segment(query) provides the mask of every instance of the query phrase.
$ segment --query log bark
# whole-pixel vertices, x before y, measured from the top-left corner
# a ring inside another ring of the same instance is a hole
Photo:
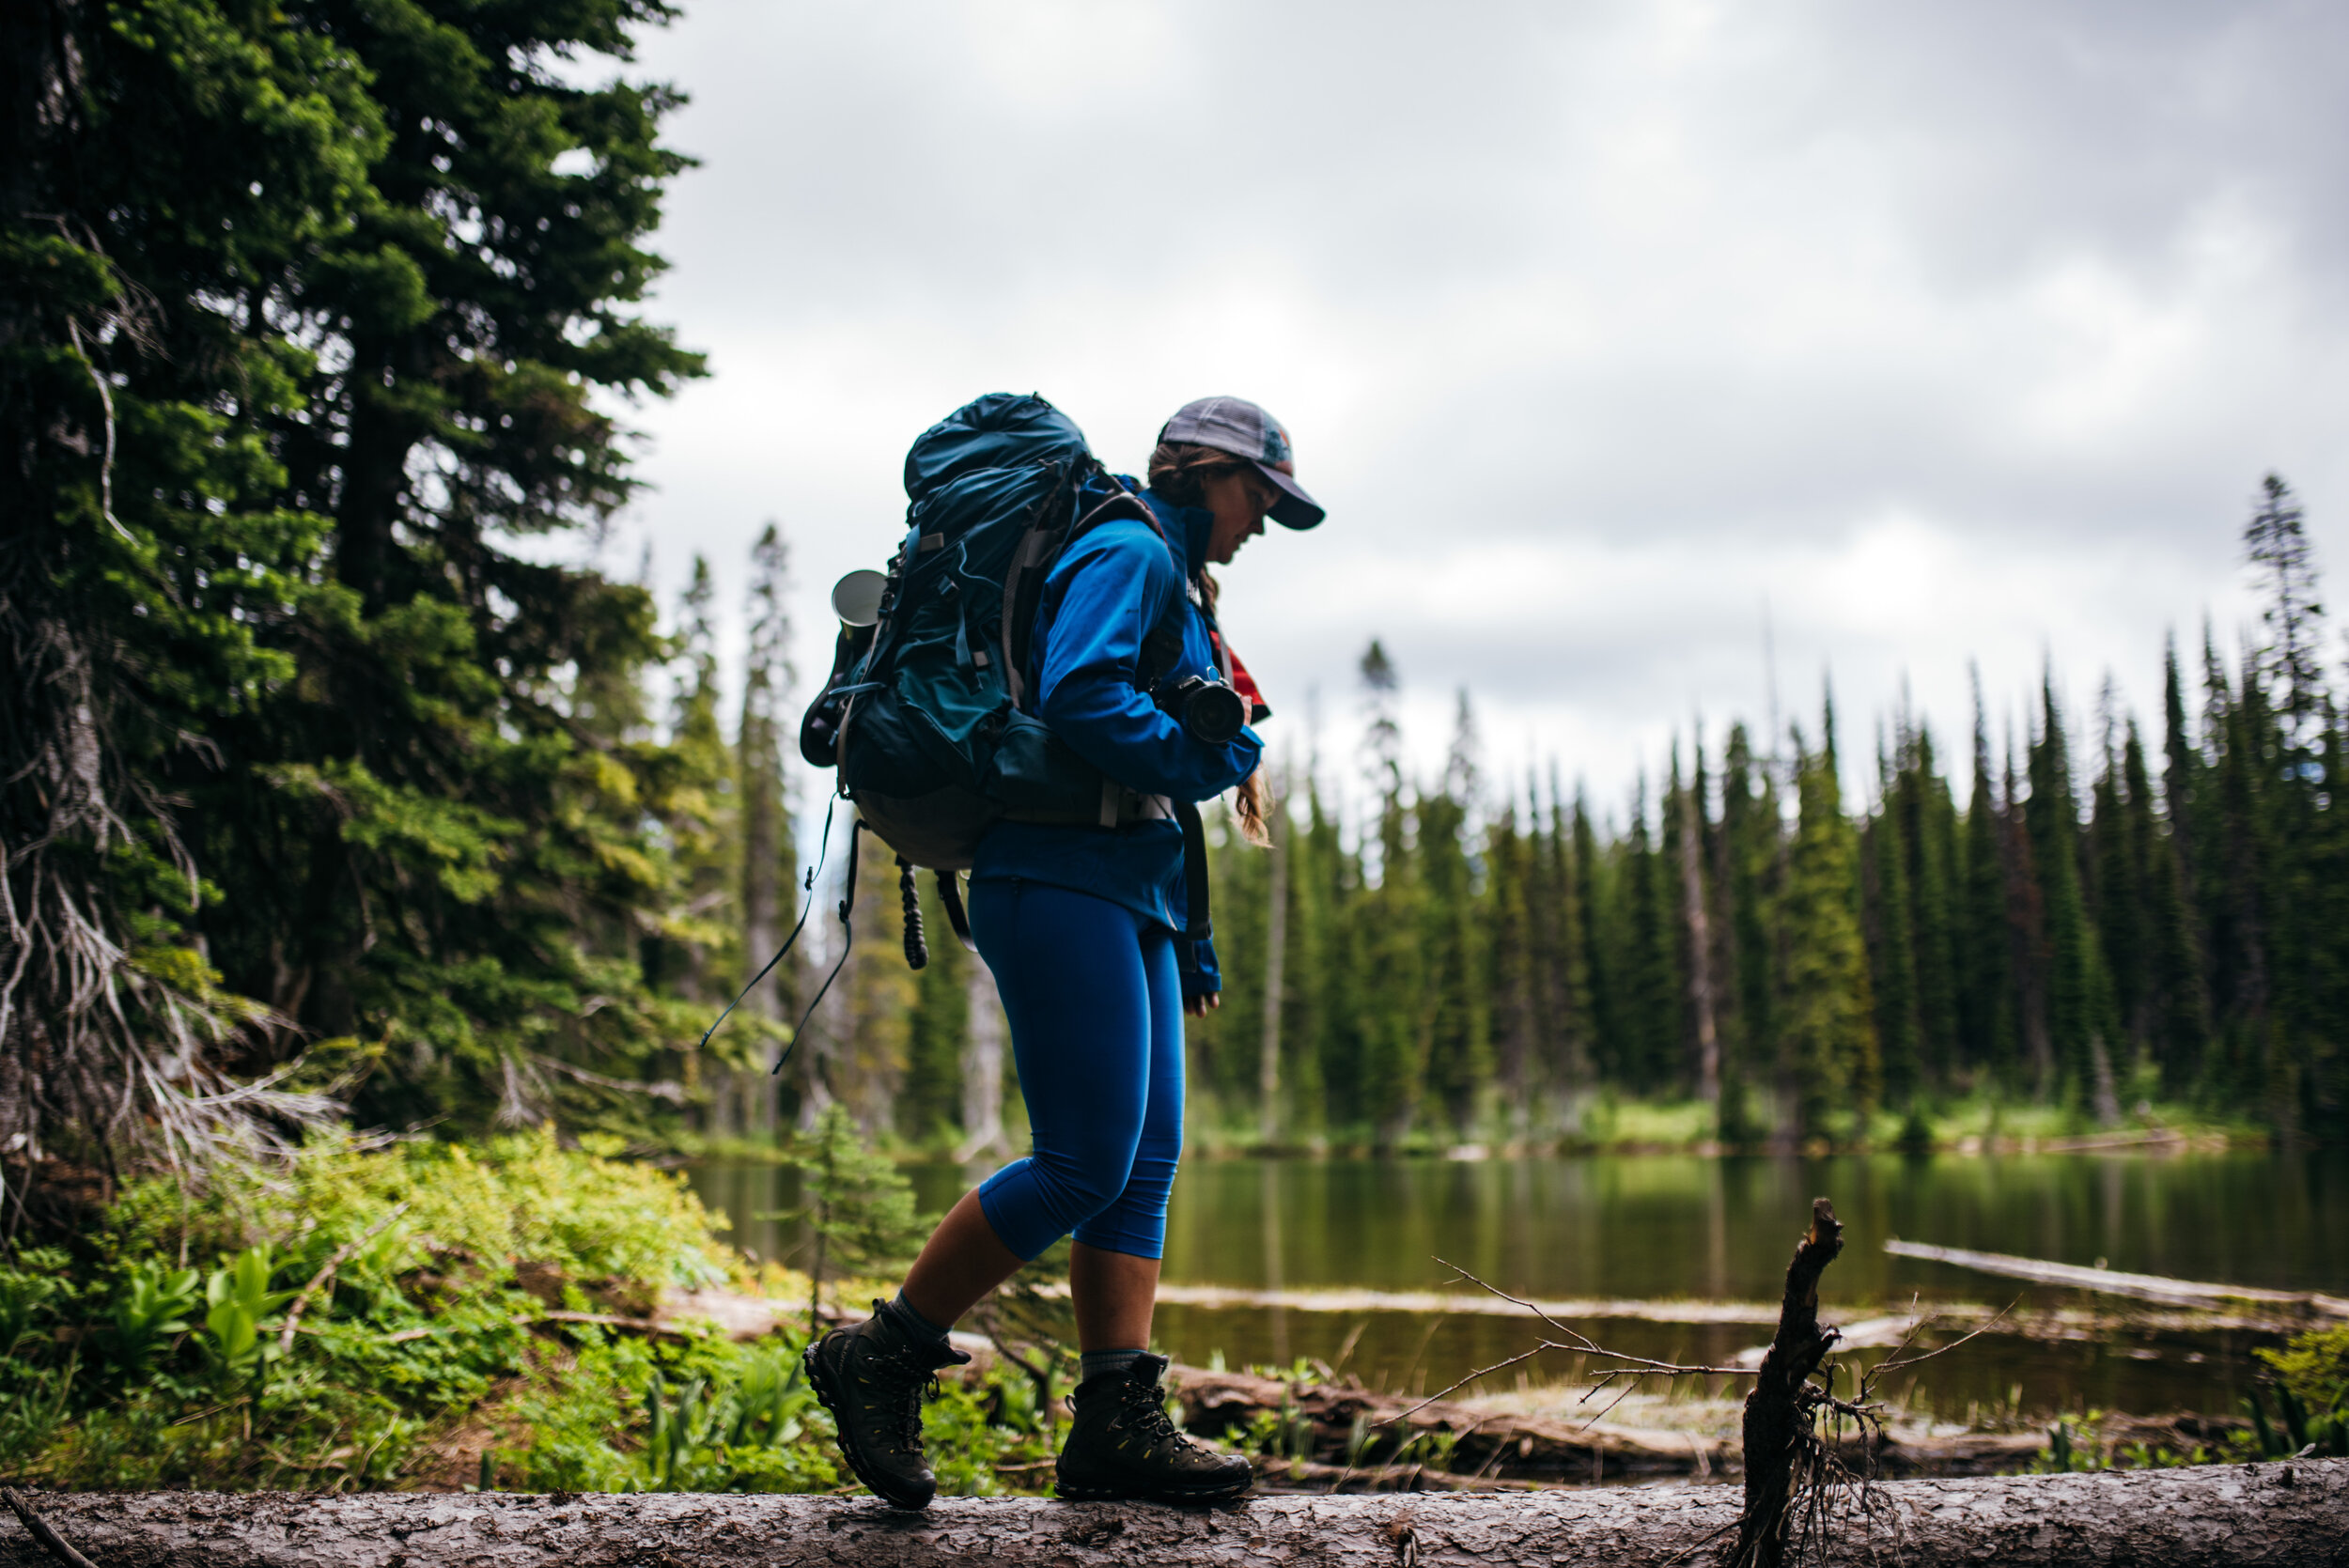
[[[1719,1562],[1740,1511],[1735,1488],[1687,1487],[1474,1496],[1281,1497],[1208,1511],[1027,1499],[951,1499],[911,1515],[865,1499],[769,1496],[39,1494],[28,1499],[66,1539],[105,1568],[799,1568],[803,1565],[931,1568],[982,1558],[1001,1568],[1133,1568],[1137,1564],[1315,1564],[1319,1568],[1655,1568]],[[1827,1552],[1828,1562],[1931,1568],[1995,1562],[2005,1568],[2094,1562],[2181,1568],[2349,1564],[2349,1460],[2147,1471],[1891,1483],[1875,1490],[1884,1508],[1873,1531],[1850,1519]],[[14,1519],[0,1515],[0,1568],[54,1568],[54,1562]]]

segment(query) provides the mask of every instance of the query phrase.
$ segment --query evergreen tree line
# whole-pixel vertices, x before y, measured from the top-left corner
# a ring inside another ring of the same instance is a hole
[[[2301,509],[2280,480],[2269,478],[2245,534],[2265,593],[2264,633],[2231,665],[2207,634],[2192,677],[2170,651],[2158,735],[2149,737],[2107,690],[2086,743],[2046,676],[2019,736],[1996,736],[1980,700],[1963,769],[1924,723],[1901,713],[1880,733],[1864,803],[1843,799],[1850,766],[1830,696],[1816,722],[1770,737],[1732,723],[1719,750],[1676,744],[1654,790],[1641,783],[1619,827],[1549,770],[1501,789],[1479,775],[1474,719],[1465,692],[1445,768],[1425,783],[1411,778],[1395,705],[1400,676],[1377,641],[1361,660],[1368,808],[1350,818],[1322,767],[1276,778],[1275,846],[1258,851],[1226,830],[1213,847],[1222,1007],[1190,1026],[1198,1114],[1268,1145],[1547,1139],[1586,1131],[1593,1105],[1618,1096],[1703,1100],[1729,1142],[1850,1139],[1879,1110],[1916,1113],[1971,1094],[2065,1108],[2082,1126],[2119,1124],[2148,1101],[2263,1122],[2286,1138],[2346,1132],[2342,1041],[2349,1031],[2349,815],[2329,792],[2349,731],[2319,657],[2324,624]],[[991,1136],[1004,1053],[984,968],[947,939],[931,880],[922,879],[932,960],[918,975],[904,966],[895,869],[883,850],[862,862],[855,952],[782,1088],[786,1116],[811,1117],[837,1094],[867,1129],[938,1146]]]
[[[2022,737],[1994,741],[1978,689],[1968,779],[1956,780],[1930,727],[1902,714],[1877,744],[1871,800],[1848,810],[1831,695],[1814,731],[1759,737],[1733,723],[1718,757],[1675,745],[1659,789],[1635,791],[1625,829],[1611,831],[1550,773],[1489,802],[1480,788],[1468,698],[1442,777],[1413,790],[1397,762],[1391,664],[1375,642],[1362,661],[1377,806],[1367,821],[1346,823],[1315,773],[1296,781],[1271,858],[1227,839],[1217,856],[1226,1005],[1195,1029],[1194,1078],[1229,1121],[1253,1116],[1268,1140],[1535,1137],[1574,1130],[1590,1097],[1612,1093],[1703,1098],[1729,1141],[1848,1137],[1875,1110],[1921,1109],[1973,1093],[2061,1105],[2107,1126],[2152,1099],[2258,1119],[2287,1138],[2349,1133],[2349,802],[2336,797],[2349,726],[2322,660],[2323,617],[2300,505],[2270,476],[2245,534],[2265,593],[2264,633],[2231,666],[2208,636],[2190,675],[2171,648],[2157,736],[2107,698],[2085,747],[2047,677]]]

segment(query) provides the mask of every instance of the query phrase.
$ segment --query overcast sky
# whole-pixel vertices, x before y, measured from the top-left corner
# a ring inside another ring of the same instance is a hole
[[[1952,750],[1966,745],[1968,659],[1979,660],[1996,720],[2022,712],[2045,659],[2085,723],[2108,671],[2139,713],[2157,722],[2162,639],[2213,617],[2228,647],[2251,625],[2237,537],[2261,474],[2279,470],[2306,498],[2323,565],[2349,570],[2349,8],[2321,4],[1420,4],[1003,0],[827,5],[688,0],[681,23],[645,40],[635,68],[692,95],[667,137],[703,165],[676,182],[657,246],[673,263],[654,310],[711,358],[712,378],[629,417],[648,438],[646,495],[608,549],[625,570],[648,538],[665,606],[699,551],[718,567],[735,640],[747,549],[765,519],[780,520],[794,549],[802,688],[829,663],[831,582],[887,555],[902,527],[901,455],[920,430],[980,392],[1038,390],[1077,419],[1112,467],[1135,470],[1171,411],[1208,393],[1254,397],[1287,424],[1326,526],[1258,540],[1224,576],[1226,625],[1278,710],[1268,738],[1303,750],[1316,691],[1325,760],[1351,773],[1359,724],[1354,662],[1375,633],[1401,668],[1415,754],[1439,758],[1457,687],[1472,691],[1492,774],[1553,758],[1619,814],[1637,768],[1657,768],[1672,733],[1766,715],[1766,604],[1785,713],[1813,728],[1823,673],[1833,675],[1853,784],[1905,682]]]

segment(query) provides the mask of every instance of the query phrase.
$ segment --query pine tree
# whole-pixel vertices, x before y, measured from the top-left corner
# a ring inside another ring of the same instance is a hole
[[[679,610],[676,647],[681,670],[672,696],[669,726],[671,764],[648,803],[663,825],[676,872],[673,905],[646,946],[646,981],[705,1012],[731,997],[742,963],[739,866],[739,843],[735,760],[720,726],[716,639],[712,620],[714,585],[707,560],[697,555]],[[767,1094],[756,1032],[733,1030],[713,1041],[719,1059],[706,1063],[698,1047],[686,1048],[681,1074],[687,1093],[703,1099],[703,1130],[716,1137],[739,1137],[756,1122]]]
[[[2215,659],[2211,660],[2212,708],[2224,707],[2214,728],[2218,750],[2213,765],[2216,800],[2211,872],[2214,879],[2214,986],[2221,1032],[2224,1092],[2238,1102],[2274,1101],[2279,1063],[2270,988],[2268,912],[2262,875],[2266,858],[2263,838],[2267,815],[2264,786],[2278,762],[2269,746],[2275,736],[2256,663],[2248,660],[2239,685],[2231,691]]]
[[[2255,653],[2244,687],[2260,686],[2268,720],[2256,747],[2268,763],[2256,790],[2255,850],[2265,936],[2272,1021],[2265,1091],[2269,1118],[2290,1140],[2307,1115],[2322,1118],[2330,1096],[2331,1062],[2340,1051],[2326,1001],[2325,956],[2336,938],[2313,918],[2326,896],[2312,872],[2327,838],[2325,818],[2330,803],[2321,757],[2333,727],[2321,662],[2325,629],[2313,550],[2306,535],[2304,511],[2282,480],[2271,474],[2245,534],[2246,556],[2261,576],[2266,644]]]
[[[1579,787],[1575,799],[1571,834],[1575,876],[1570,896],[1576,901],[1592,1002],[1591,1057],[1595,1078],[1602,1081],[1622,1082],[1626,1073],[1625,1029],[1621,972],[1617,957],[1610,882],[1614,866],[1600,851],[1583,793]]]
[[[1548,1084],[1552,1093],[1570,1102],[1591,1085],[1595,1014],[1587,932],[1586,867],[1574,823],[1579,820],[1579,807],[1570,822],[1554,767],[1550,775],[1548,830],[1541,839],[1542,889],[1535,902],[1536,929],[1542,952],[1535,970],[1543,984],[1543,1008],[1539,1019]]]
[[[1619,894],[1624,946],[1621,959],[1623,1022],[1621,1079],[1639,1093],[1657,1093],[1671,1083],[1678,1064],[1682,1027],[1682,986],[1678,984],[1673,886],[1677,879],[1666,858],[1657,852],[1650,831],[1644,774],[1635,786],[1630,830],[1622,848]]]
[[[2135,795],[2131,786],[2143,787],[2143,751],[2132,722],[2116,746],[2109,704],[2102,768],[2092,788],[2089,863],[2095,873],[2091,888],[2092,912],[2109,970],[2119,1018],[2132,1056],[2150,1056],[2155,1025],[2152,973],[2153,947],[2150,938],[2151,891],[2147,884],[2148,846],[2153,822],[2153,803]]]
[[[1778,1048],[1776,1023],[1777,925],[1775,905],[1783,835],[1777,789],[1767,763],[1755,760],[1745,726],[1737,723],[1731,731],[1724,760],[1721,835],[1727,867],[1728,924],[1735,956],[1732,971],[1735,1000],[1725,1068],[1728,1080],[1750,1087],[1775,1081]],[[1737,1091],[1732,1089],[1728,1102],[1743,1106]]]
[[[2043,681],[2040,732],[2029,750],[2030,794],[2024,812],[2044,903],[2047,1024],[2057,1088],[2084,1096],[2092,1081],[2097,1006],[2096,979],[2100,971],[2080,875],[2078,817],[2066,733],[2053,695],[2051,675]]]
[[[331,525],[323,496],[290,496],[275,431],[311,414],[303,365],[331,332],[300,297],[320,252],[339,250],[379,198],[370,179],[391,135],[359,59],[307,17],[210,7],[101,7],[23,0],[6,18],[8,144],[0,169],[0,858],[10,934],[0,965],[0,1126],[12,1233],[54,1170],[78,1188],[92,1170],[123,1174],[150,1163],[187,1170],[273,1146],[336,1109],[320,1097],[237,1088],[229,1067],[267,1067],[299,1044],[265,1012],[301,1014],[319,982],[300,927],[245,894],[307,870],[308,835],[288,855],[267,839],[280,793],[359,831],[381,827],[366,800],[336,801],[317,771],[283,774],[282,735],[259,719],[281,709],[301,672],[298,650],[352,613],[322,565]],[[446,868],[470,887],[480,864],[460,859]]]
[[[1316,1139],[1349,1111],[1331,1100],[1339,1064],[1347,1050],[1345,1025],[1352,979],[1338,961],[1346,951],[1351,861],[1343,848],[1341,825],[1324,804],[1317,778],[1308,769],[1302,823],[1293,810],[1282,825],[1290,832],[1288,970],[1282,1030],[1285,1136],[1291,1141]]]
[[[743,699],[737,741],[737,792],[740,827],[741,976],[738,984],[747,984],[777,950],[791,921],[794,847],[781,747],[794,676],[788,656],[791,628],[787,606],[788,550],[776,522],[769,521],[754,547],[746,606],[748,643]],[[788,959],[758,985],[744,1001],[744,1011],[776,1025],[789,1024],[801,1012],[799,973]],[[793,1051],[792,1084],[779,1087],[771,1079],[755,1088],[750,1124],[763,1132],[775,1126],[777,1088],[791,1087],[804,1098],[824,1048]]]
[[[1401,732],[1392,707],[1400,678],[1380,644],[1374,639],[1360,664],[1366,711],[1365,750],[1379,804],[1376,831],[1377,880],[1361,896],[1353,971],[1361,978],[1355,991],[1355,1032],[1359,1038],[1356,1091],[1361,1116],[1380,1147],[1394,1147],[1409,1133],[1422,1107],[1432,1035],[1427,972],[1425,898],[1420,880],[1401,759]]]
[[[1714,836],[1707,802],[1708,784],[1701,734],[1694,743],[1692,779],[1687,789],[1676,791],[1680,798],[1675,818],[1681,831],[1676,852],[1682,929],[1683,972],[1686,976],[1691,1034],[1696,1055],[1696,1092],[1700,1099],[1718,1108],[1720,1096],[1720,1055],[1718,968],[1719,955],[1708,874],[1713,857],[1708,851]]]
[[[1484,945],[1487,963],[1479,986],[1490,1000],[1491,1030],[1498,1084],[1512,1137],[1522,1141],[1531,1131],[1539,1044],[1536,1023],[1539,1008],[1532,908],[1538,834],[1519,834],[1514,802],[1504,806],[1487,829],[1485,860],[1488,871],[1483,914],[1489,936]]]
[[[2035,848],[2014,765],[2011,733],[2003,766],[2000,815],[2010,959],[2023,1068],[2035,1094],[2044,1097],[2054,1092],[2058,1071],[2049,1019],[2049,961],[2045,901]]]
[[[2312,549],[2306,533],[2304,509],[2281,477],[2271,473],[2263,479],[2261,498],[2246,528],[2244,539],[2248,560],[2262,572],[2268,600],[2261,613],[2271,640],[2261,657],[2260,675],[2275,694],[2274,705],[2288,744],[2297,749],[2306,741],[2317,721],[2324,692],[2321,655],[2324,610],[2317,598],[2317,579]]]
[[[633,312],[662,265],[638,243],[657,224],[664,182],[687,163],[655,139],[677,97],[658,85],[572,85],[555,63],[580,48],[628,57],[630,30],[667,13],[625,0],[504,14],[336,3],[311,11],[316,27],[358,57],[388,136],[369,174],[376,197],[352,227],[270,283],[290,315],[344,347],[305,367],[307,403],[270,421],[289,504],[332,514],[328,571],[346,597],[305,636],[304,669],[271,724],[281,781],[316,778],[319,789],[286,789],[266,839],[291,851],[254,860],[240,902],[282,899],[289,958],[312,973],[302,1017],[323,1034],[382,1031],[403,1043],[366,1089],[361,1114],[403,1122],[428,1109],[493,1106],[500,1120],[531,1120],[561,1106],[627,1110],[574,1067],[624,1078],[664,1046],[645,1007],[584,1005],[637,992],[639,913],[665,903],[664,867],[644,844],[645,749],[620,745],[603,704],[660,655],[648,595],[590,570],[527,560],[506,541],[560,529],[597,530],[633,494],[623,433],[599,397],[672,391],[702,363]],[[557,174],[555,160],[574,148],[591,155],[590,173]]]
[[[2174,636],[2170,639],[2165,657],[2163,808],[2167,831],[2157,838],[2167,872],[2153,879],[2162,912],[2155,932],[2161,945],[2162,1047],[2166,1088],[2180,1094],[2202,1080],[2212,1068],[2214,1046],[2208,927],[2202,916],[2201,815],[2196,804],[2203,768],[2202,759],[2188,732]]]
[[[2005,1088],[2015,1083],[2018,1014],[2010,919],[2007,836],[1990,755],[1986,717],[1976,675],[1972,785],[1964,828],[1962,936],[1957,945],[1961,986],[1958,1013],[1961,1058],[1967,1069]]]
[[[1863,1125],[1881,1087],[1874,1002],[1858,912],[1858,861],[1855,835],[1843,812],[1830,703],[1822,751],[1809,753],[1796,736],[1799,817],[1789,857],[1782,908],[1784,965],[1780,1038],[1795,1091],[1795,1134],[1802,1137],[1830,1135],[1833,1129]]]
[[[1912,1101],[1921,1081],[1921,1033],[1914,980],[1915,948],[1907,869],[1912,853],[1905,815],[1898,808],[1899,788],[1891,759],[1879,753],[1878,768],[1884,807],[1861,831],[1859,843],[1863,893],[1863,931],[1869,947],[1877,1027],[1887,1091],[1897,1105]]]
[[[1477,1102],[1490,1081],[1489,997],[1485,985],[1473,868],[1468,850],[1477,788],[1473,713],[1463,691],[1456,711],[1455,731],[1441,787],[1420,797],[1415,814],[1416,851],[1427,980],[1427,1089],[1439,1097],[1454,1126],[1466,1135],[1472,1129],[1481,1109]]]

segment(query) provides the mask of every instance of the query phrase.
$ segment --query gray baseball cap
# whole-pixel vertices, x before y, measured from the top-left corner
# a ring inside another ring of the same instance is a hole
[[[1161,427],[1159,442],[1201,444],[1249,459],[1283,495],[1269,512],[1273,520],[1293,530],[1312,529],[1323,520],[1326,510],[1296,483],[1292,443],[1284,427],[1259,405],[1235,396],[1210,396],[1185,405]]]

